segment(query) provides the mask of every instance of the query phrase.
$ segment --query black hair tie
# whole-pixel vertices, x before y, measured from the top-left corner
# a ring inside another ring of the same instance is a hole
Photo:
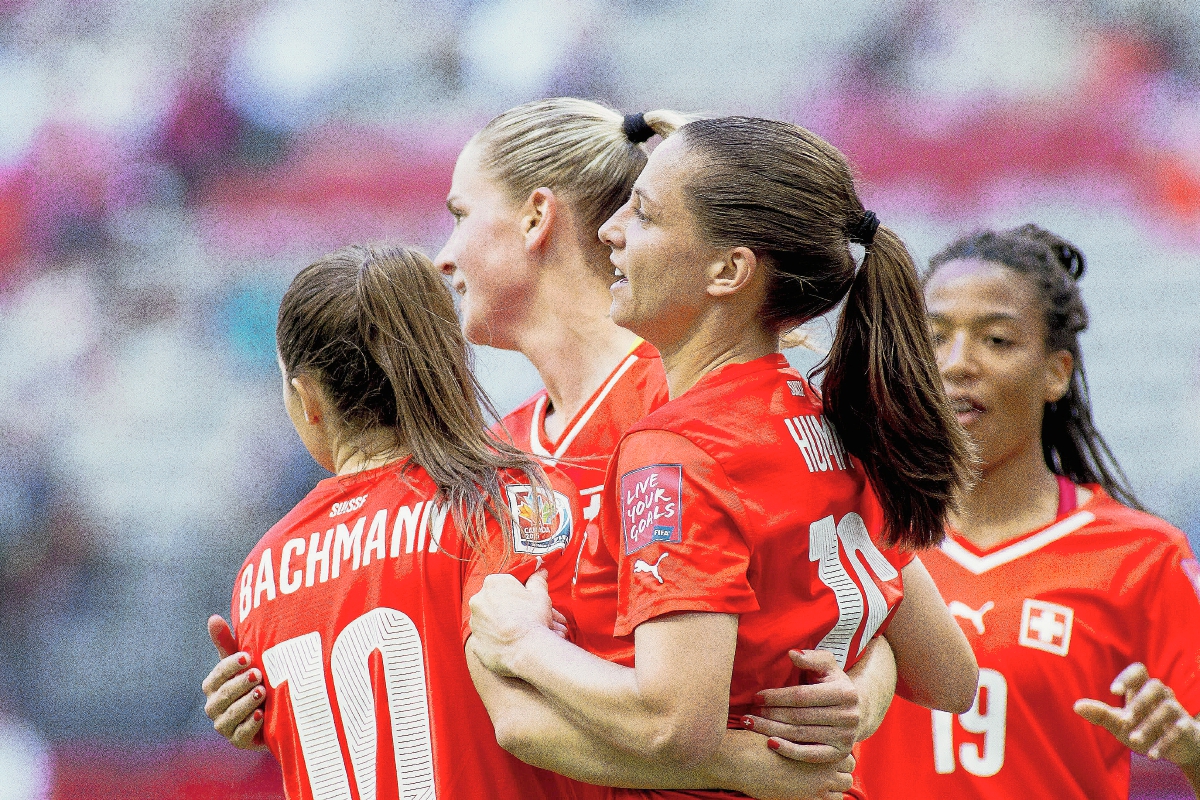
[[[846,232],[850,241],[868,247],[873,243],[874,237],[880,223],[876,215],[871,211],[865,211],[856,224],[849,227]]]
[[[638,113],[625,115],[622,124],[622,131],[632,143],[638,144],[646,141],[655,135],[654,129],[645,121],[644,113]]]

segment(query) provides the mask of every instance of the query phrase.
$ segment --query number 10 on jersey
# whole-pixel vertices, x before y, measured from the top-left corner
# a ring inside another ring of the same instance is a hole
[[[381,653],[397,774],[401,800],[435,800],[435,793],[422,644],[413,620],[398,610],[380,607],[367,612],[346,626],[334,641],[330,664],[348,750],[360,800],[376,800],[376,765],[378,750],[374,701],[368,659],[376,649]],[[286,683],[309,784],[315,800],[351,800],[352,796],[325,678],[320,633],[313,632],[278,643],[264,652],[263,661],[267,679],[275,689]]]
[[[942,711],[932,711],[934,761],[935,771],[939,774],[950,774],[956,770],[956,759],[968,773],[981,777],[989,777],[998,773],[1004,763],[1006,738],[1007,684],[1003,675],[996,670],[981,668],[979,672],[979,684],[972,708],[958,717],[961,727],[970,733],[983,735],[982,746],[973,742],[961,743],[956,754],[954,742],[954,714]]]

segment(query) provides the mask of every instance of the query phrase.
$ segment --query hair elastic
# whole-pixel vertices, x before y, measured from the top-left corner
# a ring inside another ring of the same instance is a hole
[[[851,242],[860,244],[868,248],[873,242],[875,234],[880,224],[877,216],[872,211],[866,210],[856,224],[849,227],[846,232]]]
[[[622,131],[633,144],[643,143],[655,135],[654,129],[645,121],[644,114],[640,112],[638,113],[625,115],[622,124]]]

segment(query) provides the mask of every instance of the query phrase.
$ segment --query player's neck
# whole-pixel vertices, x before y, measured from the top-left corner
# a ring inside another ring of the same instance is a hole
[[[543,309],[538,322],[527,327],[522,336],[519,348],[536,368],[549,396],[545,427],[547,435],[556,441],[566,426],[624,358],[637,346],[637,335],[614,324],[608,316],[607,288],[603,294],[571,300],[561,297]]]
[[[777,335],[758,326],[740,326],[744,335],[735,339],[730,336],[730,331],[740,329],[721,314],[710,314],[700,321],[696,328],[680,341],[662,344],[660,350],[671,399],[675,399],[689,390],[707,374],[728,364],[749,362],[779,350],[779,340]]]
[[[332,457],[335,474],[339,476],[349,475],[380,467],[409,456],[404,449],[397,447],[394,433],[388,431],[375,433],[369,431],[351,441],[339,442],[333,448]]]
[[[961,512],[952,516],[951,523],[969,542],[982,549],[989,549],[1052,522],[1056,517],[1060,499],[1057,479],[1045,464],[1040,442],[1035,442],[985,470],[976,484],[963,498]]]

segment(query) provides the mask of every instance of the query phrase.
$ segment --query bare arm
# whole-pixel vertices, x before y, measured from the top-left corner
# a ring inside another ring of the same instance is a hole
[[[489,670],[504,677],[518,677],[532,685],[571,721],[592,736],[624,752],[679,764],[699,762],[715,751],[726,728],[730,680],[737,633],[736,615],[708,613],[682,613],[658,618],[639,625],[635,632],[636,662],[632,668],[610,663],[556,636],[549,627],[551,613],[544,573],[538,572],[524,587],[510,575],[491,575],[484,582],[483,588],[471,601],[471,650]]]
[[[468,662],[476,686],[495,725],[499,745],[527,763],[594,784],[632,788],[719,789],[738,791],[759,798],[820,798],[824,800],[840,800],[851,782],[852,758],[835,765],[802,764],[781,758],[766,746],[766,737],[743,731],[724,731],[716,749],[708,758],[686,766],[648,759],[601,741],[582,729],[526,682],[493,674],[474,656],[468,642]]]
[[[955,713],[964,713],[972,706],[977,687],[978,669],[974,655],[964,634],[948,611],[940,593],[918,557],[902,570],[904,586],[904,597],[885,635],[895,657],[897,676],[897,694],[924,707]]]

